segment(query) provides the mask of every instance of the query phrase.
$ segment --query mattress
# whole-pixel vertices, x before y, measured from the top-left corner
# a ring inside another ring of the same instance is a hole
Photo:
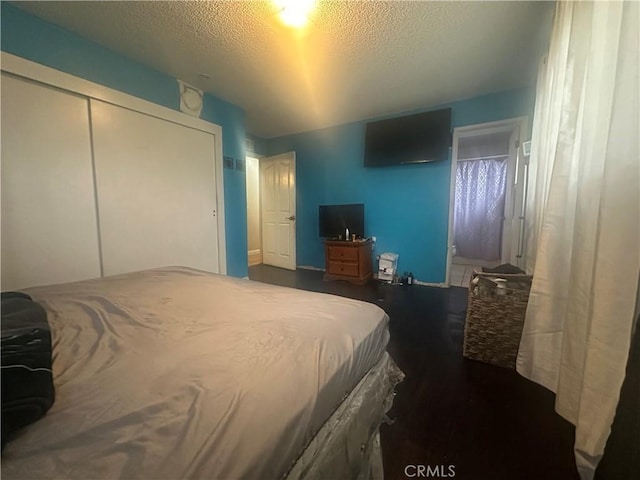
[[[395,395],[395,386],[404,379],[404,374],[386,352],[378,364],[371,369],[325,423],[286,476],[286,480],[327,479],[379,480],[384,478],[379,426],[387,418],[386,413],[391,409]]]
[[[25,290],[48,311],[53,337],[53,364],[57,401],[45,417],[20,433],[3,451],[2,478],[155,478],[283,478],[331,414],[371,368],[381,360],[388,341],[387,316],[378,306],[354,300],[230,278],[183,267],[171,267],[55,286]]]

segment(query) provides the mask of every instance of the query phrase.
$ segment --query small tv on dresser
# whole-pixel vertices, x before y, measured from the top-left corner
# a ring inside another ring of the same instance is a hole
[[[355,234],[357,238],[363,238],[365,233],[364,214],[364,204],[324,205],[319,205],[319,236],[328,239],[339,239],[350,240],[344,237],[348,228],[350,236]]]

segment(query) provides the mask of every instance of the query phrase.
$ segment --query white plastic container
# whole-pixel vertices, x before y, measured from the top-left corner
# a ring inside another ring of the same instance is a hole
[[[382,281],[392,282],[392,281],[397,269],[397,262],[399,255],[394,253],[382,253],[379,258],[378,279]]]

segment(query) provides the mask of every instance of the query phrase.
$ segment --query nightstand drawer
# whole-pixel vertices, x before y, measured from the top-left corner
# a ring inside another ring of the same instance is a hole
[[[336,240],[325,240],[325,265],[326,271],[323,277],[325,281],[338,280],[345,280],[355,284],[363,285],[371,279],[372,275],[372,242],[367,240],[362,240],[353,242],[349,242]]]
[[[336,262],[330,261],[328,265],[328,273],[334,275],[340,275],[357,277],[359,274],[359,268],[357,263],[350,263]]]
[[[358,249],[352,247],[330,246],[328,249],[328,254],[329,260],[333,260],[352,261],[357,262],[358,258]]]

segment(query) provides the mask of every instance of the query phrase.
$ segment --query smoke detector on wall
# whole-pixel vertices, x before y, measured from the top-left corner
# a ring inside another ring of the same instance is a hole
[[[183,112],[196,117],[200,117],[203,104],[203,92],[200,90],[178,79],[178,83],[180,95],[180,110]]]

